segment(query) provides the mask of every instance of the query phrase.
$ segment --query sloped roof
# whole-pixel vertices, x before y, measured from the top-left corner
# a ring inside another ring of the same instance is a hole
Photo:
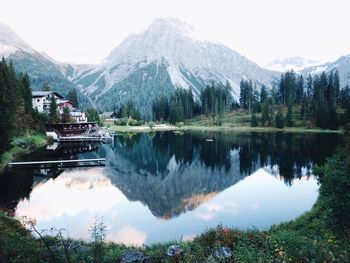
[[[63,97],[63,96],[56,92],[52,91],[32,91],[32,97],[44,97],[48,95],[53,94],[57,96],[57,97],[62,99]]]
[[[61,100],[61,99],[56,103],[61,104],[68,103],[72,104],[72,102],[68,100]]]

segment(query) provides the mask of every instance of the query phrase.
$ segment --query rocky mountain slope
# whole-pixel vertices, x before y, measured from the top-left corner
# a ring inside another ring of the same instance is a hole
[[[139,34],[130,35],[117,47],[111,53],[100,65],[85,69],[74,76],[73,81],[82,91],[93,99],[99,106],[110,110],[117,105],[128,99],[136,100],[137,105],[141,108],[148,109],[153,98],[161,94],[170,94],[177,88],[191,88],[198,97],[203,88],[211,81],[224,83],[229,82],[232,88],[232,94],[237,100],[239,96],[239,84],[242,78],[249,78],[260,84],[270,85],[273,78],[278,75],[274,72],[264,69],[233,50],[219,43],[207,40],[191,26],[176,19],[157,19],[144,31]]]

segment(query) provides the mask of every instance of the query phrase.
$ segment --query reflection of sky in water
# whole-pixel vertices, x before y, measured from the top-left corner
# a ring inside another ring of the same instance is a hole
[[[158,218],[153,215],[146,206],[137,201],[133,202],[129,201],[121,191],[113,185],[107,176],[105,168],[90,168],[86,169],[77,169],[65,171],[57,178],[38,185],[31,192],[29,200],[24,200],[19,203],[16,210],[18,216],[26,215],[37,220],[38,229],[48,229],[52,227],[67,229],[71,237],[89,239],[89,229],[93,221],[94,216],[104,217],[108,230],[108,239],[113,241],[139,245],[182,238],[187,239],[200,233],[208,227],[214,227],[221,223],[224,225],[242,229],[251,227],[266,228],[273,224],[293,219],[304,212],[310,209],[317,199],[318,193],[317,181],[313,177],[294,180],[292,185],[288,187],[283,182],[263,169],[258,170],[250,176],[221,192],[190,197],[201,204],[195,209],[168,220]],[[183,200],[184,205],[189,200]]]

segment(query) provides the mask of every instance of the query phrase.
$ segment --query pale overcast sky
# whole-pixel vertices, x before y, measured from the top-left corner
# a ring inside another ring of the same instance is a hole
[[[0,22],[7,24],[34,48],[44,52],[58,61],[80,63],[98,63],[129,34],[139,32],[146,28],[153,19],[159,17],[175,17],[192,24],[205,35],[222,43],[235,50],[259,64],[264,65],[274,59],[295,56],[299,56],[322,61],[332,61],[343,55],[350,54],[350,0],[342,0],[219,0],[65,0],[0,0]]]

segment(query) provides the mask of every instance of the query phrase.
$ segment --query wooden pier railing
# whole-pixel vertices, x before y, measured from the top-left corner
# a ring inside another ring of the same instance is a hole
[[[105,163],[106,158],[98,158],[94,159],[86,159],[66,160],[58,160],[42,161],[38,161],[18,162],[12,162],[8,164],[9,167],[22,166],[32,166],[39,165],[37,166],[46,165],[57,164],[61,166],[62,166],[65,164],[80,164],[85,163],[83,164],[95,163],[98,165],[102,165],[104,161]]]

